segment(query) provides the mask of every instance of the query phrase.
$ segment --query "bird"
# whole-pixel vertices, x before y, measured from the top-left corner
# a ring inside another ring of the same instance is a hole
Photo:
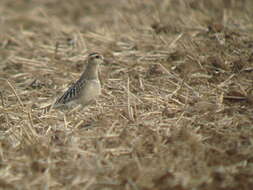
[[[103,63],[104,61],[104,57],[100,54],[96,52],[93,52],[88,55],[87,61],[87,65],[84,70],[79,79],[66,90],[63,95],[58,98],[51,106],[50,110],[55,108],[67,108],[72,107],[77,105],[81,105],[84,107],[90,104],[96,100],[101,93],[101,84],[99,79],[98,72],[99,65]]]

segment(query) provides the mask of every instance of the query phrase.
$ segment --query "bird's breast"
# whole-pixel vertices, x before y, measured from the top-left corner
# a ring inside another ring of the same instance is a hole
[[[101,85],[99,81],[97,80],[91,80],[87,81],[87,82],[85,86],[85,88],[83,88],[80,103],[84,105],[88,104],[92,101],[96,99],[101,93]]]

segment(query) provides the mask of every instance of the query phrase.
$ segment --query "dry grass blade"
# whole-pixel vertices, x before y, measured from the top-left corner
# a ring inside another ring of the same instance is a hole
[[[127,83],[127,101],[128,115],[131,121],[134,121],[133,110],[132,105],[131,107],[130,95],[130,91],[129,87],[130,89],[129,85],[130,81],[128,76]]]
[[[6,81],[7,83],[11,89],[13,93],[17,99],[21,107],[24,108],[24,105],[21,100],[15,89],[11,83],[7,80]]]

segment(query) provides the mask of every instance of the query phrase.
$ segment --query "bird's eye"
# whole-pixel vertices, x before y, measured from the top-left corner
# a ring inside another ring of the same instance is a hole
[[[96,55],[95,58],[98,59],[101,57],[98,55]]]

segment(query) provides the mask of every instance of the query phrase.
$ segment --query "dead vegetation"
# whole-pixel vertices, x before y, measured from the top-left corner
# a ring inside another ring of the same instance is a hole
[[[251,189],[253,185],[253,93],[252,89],[253,79],[253,24],[253,2],[249,0],[239,1],[227,0],[207,1],[159,0],[155,1],[127,0],[64,1],[56,0],[16,1],[2,0],[0,8],[1,27],[0,45],[1,49],[0,58],[0,184],[1,189],[133,189],[137,190],[166,189],[180,190],[197,189],[205,190],[230,189]],[[40,108],[49,104],[72,82],[79,77],[86,54],[95,50],[101,52],[108,61],[101,68],[101,78],[104,92],[96,104],[83,109],[71,110],[64,112],[58,110],[42,115]]]

